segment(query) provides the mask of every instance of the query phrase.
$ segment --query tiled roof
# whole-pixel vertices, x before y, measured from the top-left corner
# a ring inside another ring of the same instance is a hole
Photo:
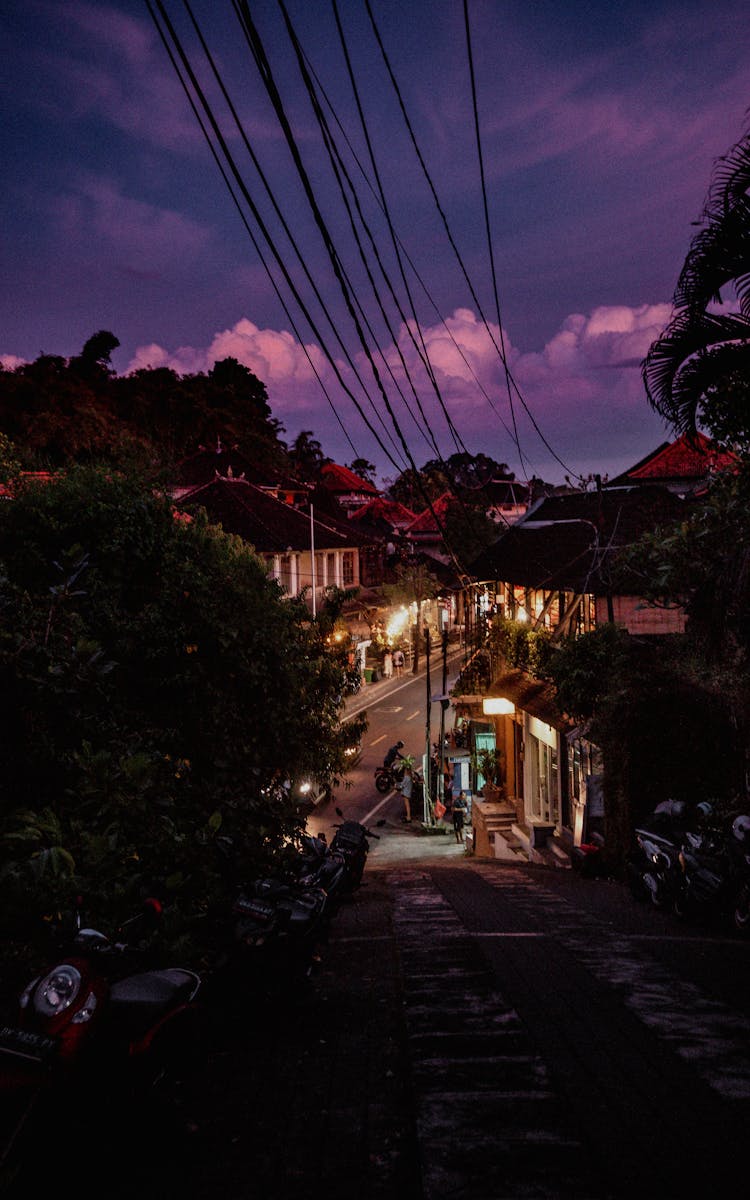
[[[637,540],[642,534],[675,521],[688,511],[687,502],[662,487],[632,487],[592,493],[576,493],[544,499],[523,519],[511,527],[471,565],[471,574],[478,580],[500,580],[534,588],[574,590],[605,595],[609,586],[605,578],[607,560],[619,550]]]
[[[177,468],[177,482],[179,487],[194,487],[210,482],[218,476],[233,478],[242,478],[259,487],[294,491],[305,493],[310,491],[310,486],[281,471],[275,471],[255,464],[235,448],[224,446],[218,441],[214,448],[203,448],[182,461]]]
[[[371,525],[383,530],[386,526],[388,529],[403,530],[414,521],[416,514],[398,501],[391,500],[378,496],[361,505],[351,513],[349,520],[360,525]]]
[[[305,551],[311,549],[311,525],[309,515],[275,499],[259,488],[243,480],[219,478],[192,490],[175,502],[178,509],[186,511],[205,508],[210,521],[221,526],[225,532],[240,536],[261,553],[286,553],[288,549],[295,551]],[[360,540],[355,531],[349,532],[345,525],[335,529],[328,519],[319,521],[313,517],[313,533],[316,550],[351,548],[359,544]]]
[[[321,471],[321,479],[325,486],[330,490],[335,492],[348,493],[352,492],[369,494],[374,496],[378,494],[378,490],[373,484],[357,475],[346,467],[333,463],[329,463],[324,465]]]
[[[720,450],[717,445],[699,432],[692,435],[684,434],[672,442],[664,442],[654,451],[607,485],[612,486],[625,481],[649,480],[654,481],[695,481],[704,479],[709,473],[735,466],[738,458],[730,452]]]
[[[456,499],[451,492],[446,492],[432,502],[432,509],[428,507],[423,510],[406,529],[405,533],[410,536],[414,534],[425,533],[441,534],[440,530],[433,514],[433,510],[439,520],[443,519],[449,507],[456,503]]]

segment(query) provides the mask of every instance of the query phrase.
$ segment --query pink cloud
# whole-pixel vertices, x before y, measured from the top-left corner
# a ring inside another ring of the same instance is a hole
[[[176,211],[155,206],[127,195],[111,180],[86,174],[76,182],[66,194],[49,202],[52,216],[58,221],[67,240],[86,245],[93,241],[123,257],[131,269],[152,272],[197,255],[205,250],[211,235],[207,229]]]

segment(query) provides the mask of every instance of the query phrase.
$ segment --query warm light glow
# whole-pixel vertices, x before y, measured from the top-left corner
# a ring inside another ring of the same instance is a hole
[[[522,605],[520,605],[517,612],[517,620],[521,622],[526,622],[528,619],[528,614],[526,608]]]
[[[509,715],[515,713],[515,706],[513,702],[501,697],[487,697],[483,699],[483,713],[486,715]]]
[[[406,627],[408,619],[408,614],[407,609],[403,608],[392,615],[388,623],[386,630],[389,641],[393,643]]]

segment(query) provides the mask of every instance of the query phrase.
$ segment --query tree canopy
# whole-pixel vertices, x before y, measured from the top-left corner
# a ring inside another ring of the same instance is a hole
[[[325,643],[326,624],[312,621],[304,604],[286,599],[247,545],[195,519],[178,518],[166,497],[109,469],[72,468],[48,482],[19,484],[13,500],[0,505],[0,887],[5,933],[27,930],[28,920],[61,905],[74,888],[94,895],[103,914],[157,886],[184,913],[196,914],[223,887],[219,846],[231,839],[247,863],[256,867],[278,855],[301,821],[286,782],[310,773],[329,780],[344,772],[346,733],[339,721],[339,705],[346,686],[346,664]]]
[[[664,333],[652,344],[641,368],[649,402],[682,433],[694,430],[700,420],[706,394],[721,388],[723,380],[739,377],[750,380],[750,199],[747,194],[750,181],[750,130],[716,163],[702,219],[702,226],[692,241],[673,296],[674,313]],[[719,307],[723,292],[736,301],[736,312]],[[741,418],[747,438],[746,405]]]
[[[231,357],[216,362],[208,372],[180,375],[166,367],[140,369],[122,377],[114,375],[109,358],[119,343],[114,334],[102,329],[87,340],[80,354],[69,359],[45,354],[12,370],[0,370],[0,428],[22,450],[25,468],[52,468],[71,463],[113,462],[168,465],[220,439],[227,445],[235,445],[255,463],[294,471],[283,439],[283,427],[271,414],[266,387],[250,370]]]

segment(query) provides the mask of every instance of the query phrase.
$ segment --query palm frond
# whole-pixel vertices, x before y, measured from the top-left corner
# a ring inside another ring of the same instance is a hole
[[[661,336],[652,344],[642,365],[642,375],[648,399],[653,408],[683,432],[694,427],[701,393],[691,391],[688,385],[690,374],[686,376],[686,384],[676,389],[675,382],[691,358],[732,342],[743,344],[750,336],[750,320],[742,315],[722,315],[684,309],[677,313]]]

